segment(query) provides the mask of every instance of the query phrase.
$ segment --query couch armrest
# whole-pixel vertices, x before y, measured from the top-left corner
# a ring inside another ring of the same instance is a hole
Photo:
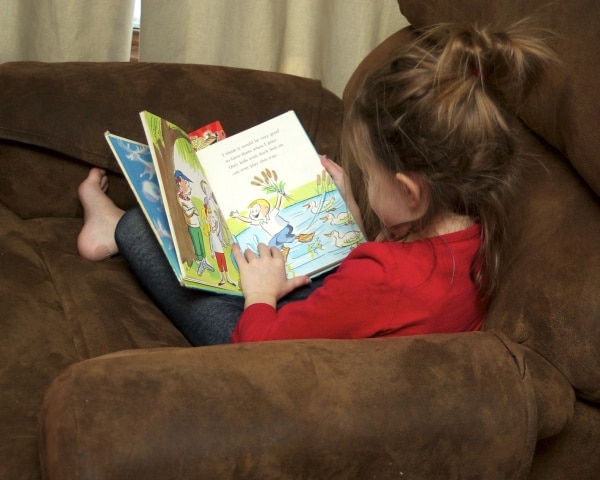
[[[162,349],[114,354],[75,364],[54,381],[46,396],[41,413],[40,456],[47,479],[94,478],[128,479],[243,478],[280,479],[295,478],[398,478],[402,473],[413,479],[450,478],[523,479],[528,472],[538,435],[559,432],[570,418],[574,402],[572,388],[551,366],[528,350],[489,332],[351,341],[288,341],[199,348]],[[551,407],[545,410],[544,399],[553,398]],[[544,396],[536,395],[537,386],[543,387]]]

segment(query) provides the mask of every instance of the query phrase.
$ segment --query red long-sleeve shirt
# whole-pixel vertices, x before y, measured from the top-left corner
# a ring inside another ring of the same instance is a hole
[[[242,342],[285,339],[326,338],[359,338],[468,331],[478,330],[482,323],[486,307],[477,301],[477,292],[469,274],[471,263],[481,243],[480,226],[475,225],[465,230],[427,239],[404,243],[388,242],[369,242],[359,246],[342,262],[337,271],[328,276],[321,287],[317,289],[305,300],[290,303],[277,310],[266,304],[254,304],[245,309],[231,337],[232,342]]]

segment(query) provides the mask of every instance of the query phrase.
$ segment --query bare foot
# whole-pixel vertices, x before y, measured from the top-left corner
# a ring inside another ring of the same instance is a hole
[[[116,206],[106,194],[108,186],[108,178],[105,171],[99,168],[92,168],[87,177],[80,185],[78,189],[78,195],[84,210],[84,224],[77,239],[77,248],[80,255],[88,260],[97,261],[106,259],[118,253],[118,249],[114,237],[115,230],[118,222],[125,212]]]

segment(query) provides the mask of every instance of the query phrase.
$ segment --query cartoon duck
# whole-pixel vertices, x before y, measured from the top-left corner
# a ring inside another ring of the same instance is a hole
[[[361,231],[354,230],[341,234],[337,230],[333,230],[333,231],[323,234],[328,237],[332,237],[334,242],[337,247],[344,248],[348,247],[353,248],[363,241],[363,237]]]
[[[321,201],[317,202],[318,201],[312,200],[303,206],[314,214],[317,214],[321,212],[327,212],[335,210],[334,204],[335,202],[335,197],[331,197],[323,203]]]
[[[332,225],[349,225],[355,223],[352,217],[349,212],[342,212],[341,214],[335,215],[331,213],[327,213],[324,217],[320,217],[323,222],[328,222]]]

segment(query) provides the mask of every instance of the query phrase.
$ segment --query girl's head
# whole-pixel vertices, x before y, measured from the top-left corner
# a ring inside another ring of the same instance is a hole
[[[514,112],[538,79],[544,65],[553,58],[552,50],[522,22],[500,32],[481,27],[466,27],[453,24],[439,25],[426,31],[398,57],[368,77],[346,116],[342,141],[343,162],[355,194],[362,193],[365,198],[358,198],[368,236],[379,230],[397,229],[388,207],[381,204],[382,191],[386,191],[386,175],[397,180],[398,189],[415,188],[418,195],[412,217],[399,231],[415,235],[426,232],[441,218],[449,216],[466,216],[481,224],[483,237],[482,251],[474,261],[472,275],[483,296],[492,292],[495,285],[499,264],[498,251],[508,231],[507,204],[517,185],[519,170],[515,151]]]

